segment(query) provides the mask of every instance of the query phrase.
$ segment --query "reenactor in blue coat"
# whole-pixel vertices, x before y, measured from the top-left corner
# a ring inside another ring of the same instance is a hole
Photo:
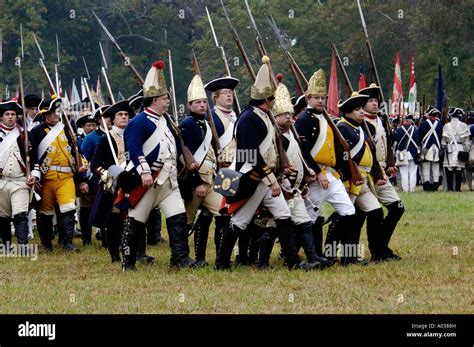
[[[425,114],[425,119],[418,128],[419,136],[421,140],[421,152],[420,156],[421,162],[421,179],[424,191],[437,191],[440,184],[440,160],[442,152],[441,143],[443,126],[440,120],[441,112],[430,104]]]
[[[224,228],[221,242],[216,261],[216,270],[230,269],[230,258],[236,241],[240,234],[244,232],[252,220],[260,204],[269,210],[276,222],[276,232],[285,255],[287,265],[289,269],[297,268],[310,269],[315,267],[301,260],[298,255],[294,238],[291,217],[291,212],[285,200],[276,176],[277,172],[277,166],[280,167],[279,152],[276,142],[276,131],[269,114],[274,102],[275,87],[271,78],[271,74],[268,64],[270,58],[263,56],[263,64],[259,70],[255,82],[251,88],[251,100],[248,107],[241,114],[237,123],[236,132],[237,149],[234,162],[230,167],[243,177],[238,188],[240,195],[237,199],[241,200],[240,208],[232,214],[230,225]]]
[[[220,144],[221,152],[219,156],[220,167],[228,167],[234,159],[236,144],[234,137],[235,124],[237,120],[237,115],[233,109],[234,101],[234,91],[240,80],[227,76],[212,80],[204,86],[205,90],[212,93],[212,99],[215,105],[212,111],[213,118]],[[217,254],[224,226],[229,224],[230,216],[226,215],[217,215],[215,218],[215,233],[214,240]],[[239,258],[244,253],[239,253]]]
[[[90,167],[91,172],[101,181],[99,187],[94,204],[94,208],[92,212],[93,217],[90,223],[94,226],[105,230],[105,237],[107,241],[107,246],[113,262],[121,262],[119,249],[123,231],[123,218],[120,214],[121,211],[113,206],[116,194],[113,190],[113,181],[114,177],[110,173],[112,165],[124,167],[126,162],[125,154],[124,131],[128,123],[129,118],[133,117],[133,111],[129,105],[129,101],[125,99],[116,103],[105,110],[102,116],[110,118],[112,125],[112,129],[104,136],[100,138],[94,153]]]
[[[128,216],[125,222],[122,246],[124,271],[136,271],[137,248],[139,241],[145,234],[145,225],[151,211],[157,207],[165,214],[171,250],[171,266],[182,268],[193,266],[194,262],[189,256],[186,211],[178,186],[178,159],[181,155],[181,148],[174,129],[168,116],[169,98],[163,71],[164,65],[163,61],[158,61],[153,64],[146,77],[143,88],[143,104],[144,110],[135,116],[129,123],[124,133],[125,141],[125,148],[130,162],[127,168],[133,177],[137,178],[138,184],[130,193],[127,199],[130,205]]]
[[[190,198],[185,198],[185,204],[188,227],[193,225],[198,209],[202,207],[201,214],[197,220],[194,235],[195,256],[196,260],[195,267],[200,267],[208,265],[205,259],[209,230],[213,216],[220,216],[219,211],[222,200],[222,196],[213,190],[214,181],[217,169],[217,154],[212,132],[210,125],[206,117],[208,109],[208,103],[206,93],[201,79],[199,75],[195,75],[188,88],[187,98],[190,114],[180,124],[181,131],[183,135],[184,145],[188,147],[199,166],[198,170],[192,173],[190,179],[189,192],[184,194]]]
[[[417,180],[417,171],[419,162],[420,148],[420,143],[418,131],[414,124],[414,116],[411,114],[407,114],[404,118],[402,125],[394,132],[394,140],[396,151],[396,164],[398,167],[400,172],[402,192],[415,192]]]

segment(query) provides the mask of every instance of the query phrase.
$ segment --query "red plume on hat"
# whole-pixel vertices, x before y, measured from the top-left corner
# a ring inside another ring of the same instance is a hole
[[[282,82],[283,78],[283,74],[279,73],[277,74],[276,74],[275,78],[280,82]]]
[[[160,60],[156,61],[152,64],[152,67],[155,67],[156,69],[163,70],[165,68],[165,64],[164,61]]]

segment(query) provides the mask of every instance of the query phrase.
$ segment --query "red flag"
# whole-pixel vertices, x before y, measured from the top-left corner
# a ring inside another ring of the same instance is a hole
[[[402,104],[403,100],[401,73],[400,58],[398,50],[396,53],[396,59],[394,75],[394,81],[392,97],[392,114],[395,115],[401,115],[402,111],[400,107],[398,107]]]
[[[417,91],[415,75],[414,64],[414,56],[412,52],[411,60],[410,79],[409,100],[408,99],[409,105],[409,110],[411,113],[415,113],[417,95]]]
[[[339,98],[338,89],[337,77],[336,64],[336,59],[333,51],[332,56],[331,71],[329,84],[328,99],[327,104],[328,112],[331,116],[335,117],[339,117],[339,110],[337,106]]]
[[[366,88],[366,83],[364,74],[363,70],[363,66],[362,59],[360,63],[359,75],[358,90],[360,90],[364,88]]]

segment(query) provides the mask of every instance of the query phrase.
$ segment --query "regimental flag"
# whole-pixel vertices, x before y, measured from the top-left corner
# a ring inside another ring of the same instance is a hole
[[[417,91],[415,75],[415,69],[414,64],[415,66],[414,59],[414,55],[412,52],[411,59],[410,78],[409,99],[408,97],[409,107],[409,112],[413,113],[415,112],[417,96]]]
[[[392,110],[391,114],[394,116],[402,116],[402,109],[399,105],[403,105],[403,99],[402,86],[401,75],[400,56],[398,50],[396,53],[396,59],[394,75],[394,81],[392,97]]]
[[[328,95],[327,108],[330,115],[334,117],[339,117],[339,110],[337,105],[339,100],[338,85],[337,79],[336,60],[334,51],[333,50],[332,57],[331,70],[330,77]]]
[[[442,112],[444,112],[444,87],[442,73],[442,68],[440,63],[439,62],[438,69],[438,75],[437,94],[437,109],[441,111]]]
[[[95,91],[96,98],[96,102],[101,106],[102,106],[106,104],[102,91],[100,79],[100,76],[98,76],[98,78],[96,86],[96,93]]]
[[[358,89],[359,90],[366,88],[366,82],[363,67],[362,56],[361,58],[359,72]]]
[[[73,105],[78,103],[82,100],[79,94],[75,81],[75,79],[74,78],[72,82],[71,93],[71,98],[70,100]]]

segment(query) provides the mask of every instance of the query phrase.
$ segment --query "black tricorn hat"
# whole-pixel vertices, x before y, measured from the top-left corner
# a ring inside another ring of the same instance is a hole
[[[39,105],[41,101],[41,97],[37,95],[33,94],[28,94],[24,96],[25,107],[28,108],[37,108]]]
[[[23,109],[22,108],[16,101],[12,100],[8,100],[0,103],[0,117],[7,111],[15,111],[17,115],[21,115],[23,113]]]
[[[341,103],[338,104],[338,108],[345,113],[348,113],[359,107],[364,107],[369,99],[369,95],[361,95],[357,92],[353,92],[351,96],[347,99]]]
[[[40,121],[43,119],[43,116],[51,112],[55,111],[60,107],[61,107],[62,102],[61,98],[55,98],[53,99],[43,99],[38,106],[38,112],[33,119],[33,122]]]
[[[456,117],[460,118],[464,116],[464,112],[461,108],[457,107],[450,107],[448,110],[448,116],[452,117]]]
[[[207,83],[204,87],[205,91],[215,92],[222,89],[229,89],[234,90],[238,84],[239,80],[233,77],[228,76],[215,79]]]
[[[380,103],[381,99],[381,88],[374,83],[373,83],[369,85],[371,86],[362,89],[357,92],[361,95],[365,95],[369,96],[369,100],[371,98],[376,98]]]
[[[110,117],[112,123],[115,117],[116,113],[123,111],[124,111],[128,112],[129,116],[129,120],[130,119],[135,115],[132,109],[129,104],[129,100],[128,99],[124,99],[117,102],[108,108],[102,113],[102,117],[106,118]]]
[[[129,103],[130,107],[135,108],[139,108],[141,105],[144,97],[143,96],[143,90],[142,88],[139,92],[129,97]]]
[[[431,105],[429,105],[425,113],[426,116],[436,116],[440,117],[441,116],[441,112],[438,109]]]
[[[98,119],[95,117],[94,117],[92,113],[88,113],[90,114],[86,114],[77,119],[76,124],[77,127],[83,127],[86,123],[90,123],[90,122],[94,123],[98,125],[100,124]]]

